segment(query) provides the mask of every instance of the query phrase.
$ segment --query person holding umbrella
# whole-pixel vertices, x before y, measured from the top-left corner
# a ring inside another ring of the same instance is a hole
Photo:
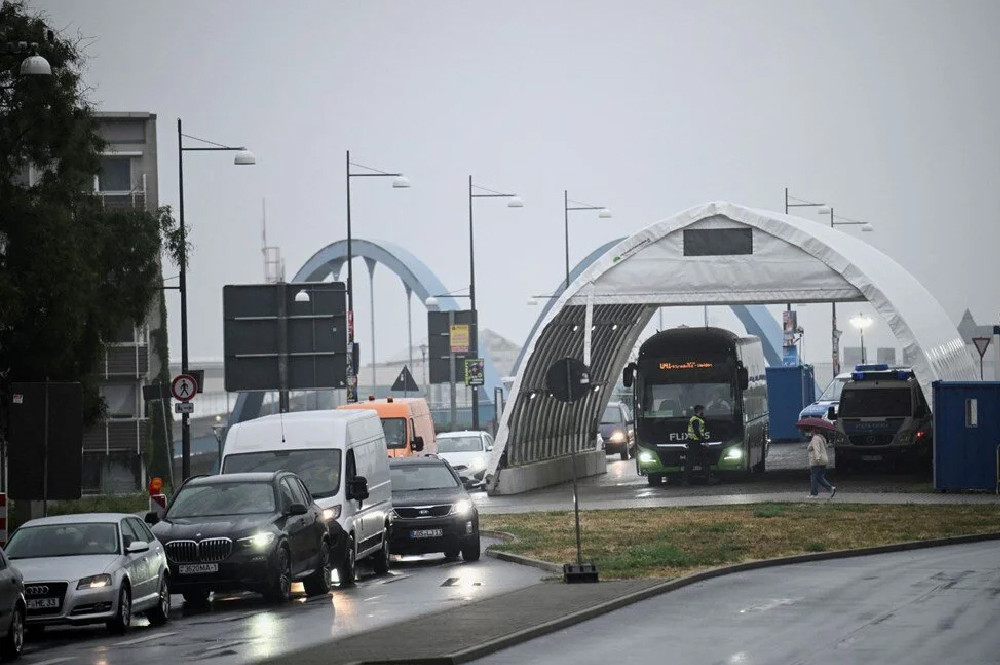
[[[826,440],[822,430],[831,428],[825,421],[815,422],[822,420],[817,418],[809,418],[798,421],[797,426],[810,438],[807,446],[810,474],[810,498],[817,498],[820,486],[825,487],[830,493],[830,498],[834,497],[837,489],[825,478],[825,473],[829,460],[826,448]]]

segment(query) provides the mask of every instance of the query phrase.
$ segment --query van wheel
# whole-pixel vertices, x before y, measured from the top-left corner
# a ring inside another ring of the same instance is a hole
[[[477,535],[474,539],[468,542],[462,549],[462,555],[464,560],[469,562],[478,561],[481,553],[479,536]]]
[[[304,589],[308,596],[312,596],[323,595],[329,593],[331,586],[331,575],[332,569],[330,561],[330,553],[328,543],[324,541],[320,546],[320,556],[315,571],[304,580]]]
[[[347,537],[347,541],[345,547],[345,554],[343,559],[338,568],[339,583],[341,587],[347,587],[354,586],[356,574],[356,554],[354,534],[350,533]]]
[[[388,538],[388,532],[384,530],[381,548],[372,556],[372,566],[375,573],[381,575],[388,573],[390,564],[390,556]]]
[[[619,454],[622,461],[627,461],[630,456],[629,446],[627,442],[626,442],[621,449]]]

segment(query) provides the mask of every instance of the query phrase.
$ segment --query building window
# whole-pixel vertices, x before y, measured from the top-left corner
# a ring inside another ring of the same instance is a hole
[[[130,322],[122,325],[115,335],[110,341],[111,343],[132,344],[136,342],[136,326]]]
[[[101,395],[107,407],[107,414],[109,419],[120,418],[139,418],[138,397],[138,388],[136,383],[108,383],[101,386]]]
[[[124,192],[131,191],[131,158],[106,156],[101,158],[101,171],[99,177],[99,192]]]

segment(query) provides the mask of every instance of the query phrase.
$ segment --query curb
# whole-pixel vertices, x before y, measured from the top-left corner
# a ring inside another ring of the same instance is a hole
[[[366,660],[354,665],[451,665],[479,659],[497,651],[567,628],[626,606],[675,590],[701,582],[733,573],[797,563],[847,558],[960,544],[965,544],[1000,540],[1000,532],[947,537],[940,539],[870,547],[866,548],[794,555],[772,559],[748,562],[704,570],[652,586],[524,630],[519,631],[443,656],[431,658],[399,660]],[[553,566],[562,572],[562,567],[557,564],[507,554],[518,559],[544,564],[544,569],[551,570]],[[490,535],[506,540],[515,538],[512,534],[490,531]],[[487,551],[488,555],[504,554]]]
[[[489,548],[485,551],[486,555],[496,559],[537,568],[550,572],[561,574],[563,573],[563,566],[559,564],[511,553],[494,550],[493,548]],[[517,538],[515,535],[507,532],[491,530],[481,530],[479,534],[490,536],[506,542],[516,542]]]

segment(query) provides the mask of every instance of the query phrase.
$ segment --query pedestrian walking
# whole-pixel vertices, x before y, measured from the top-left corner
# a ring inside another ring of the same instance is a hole
[[[812,428],[805,432],[810,438],[807,448],[810,473],[810,498],[817,498],[820,485],[830,491],[830,499],[836,495],[836,487],[826,479],[825,473],[829,460],[826,448],[826,439],[819,429]]]

